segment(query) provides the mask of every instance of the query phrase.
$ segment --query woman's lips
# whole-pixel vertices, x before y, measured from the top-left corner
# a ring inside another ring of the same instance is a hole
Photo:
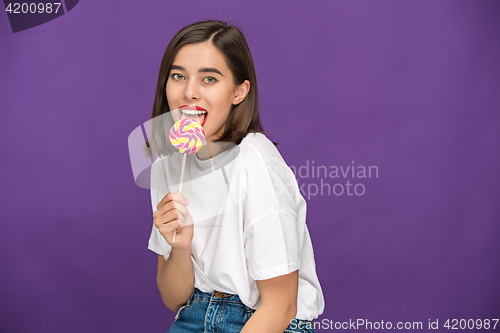
[[[207,110],[201,107],[194,105],[184,105],[179,108],[181,112],[181,119],[189,118],[194,120],[198,122],[203,126],[208,118],[208,114]]]

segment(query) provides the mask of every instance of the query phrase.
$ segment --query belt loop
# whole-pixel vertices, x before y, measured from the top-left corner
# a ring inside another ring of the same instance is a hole
[[[191,305],[193,299],[195,294],[196,294],[197,290],[197,288],[195,287],[192,293],[187,302],[188,305]]]

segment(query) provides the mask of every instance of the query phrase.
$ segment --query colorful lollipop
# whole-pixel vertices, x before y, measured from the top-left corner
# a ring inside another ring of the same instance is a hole
[[[185,118],[178,121],[171,127],[169,135],[170,141],[175,148],[179,149],[180,153],[184,155],[182,164],[180,184],[178,192],[182,193],[182,187],[186,156],[194,154],[200,150],[205,141],[205,133],[202,126],[194,120],[189,118]],[[172,243],[175,243],[176,230],[174,232]]]
[[[205,134],[203,128],[199,123],[194,120],[189,118],[185,118],[178,121],[172,126],[170,130],[169,137],[170,141],[175,148],[179,149],[180,153],[185,153],[189,155],[194,154],[199,151],[205,140]]]

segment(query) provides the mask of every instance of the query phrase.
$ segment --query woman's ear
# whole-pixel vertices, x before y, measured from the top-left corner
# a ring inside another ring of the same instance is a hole
[[[242,102],[246,97],[247,96],[250,89],[250,82],[247,80],[246,79],[243,83],[237,86],[235,92],[235,96],[233,100],[233,105],[236,105]]]

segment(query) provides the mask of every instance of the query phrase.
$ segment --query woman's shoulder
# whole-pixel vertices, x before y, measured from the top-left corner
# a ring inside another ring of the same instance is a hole
[[[251,133],[247,133],[245,137],[242,140],[240,144],[240,149],[246,151],[257,151],[263,154],[278,154],[279,156],[279,152],[275,146],[272,142],[265,134],[258,132],[253,132]]]
[[[240,144],[240,153],[243,159],[245,167],[248,170],[265,168],[272,172],[281,168],[288,167],[281,154],[271,140],[263,133],[248,133],[243,139]]]

